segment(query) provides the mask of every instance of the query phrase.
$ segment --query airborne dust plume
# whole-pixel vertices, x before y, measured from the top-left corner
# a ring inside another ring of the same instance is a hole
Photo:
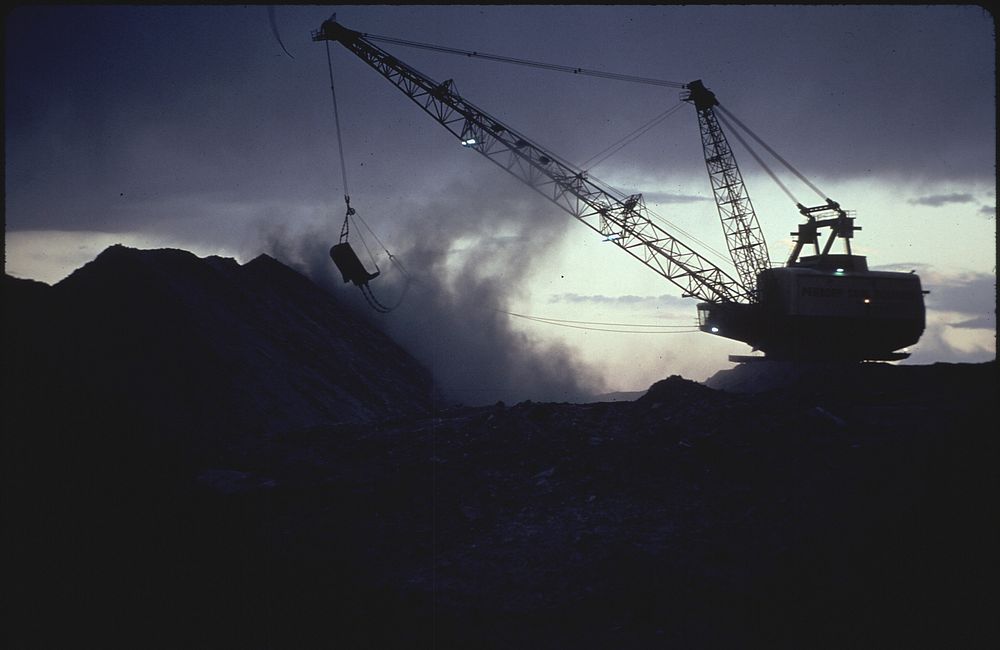
[[[456,181],[436,195],[414,205],[406,241],[386,243],[400,265],[394,264],[356,221],[352,226],[351,244],[370,271],[375,267],[359,237],[365,234],[382,274],[369,284],[381,303],[397,307],[385,316],[371,311],[356,288],[344,284],[327,251],[337,240],[340,217],[331,217],[329,225],[301,230],[284,227],[267,231],[265,248],[269,254],[293,265],[390,335],[431,370],[443,399],[468,404],[525,401],[585,401],[604,390],[598,372],[584,363],[565,345],[538,342],[515,328],[507,312],[512,299],[525,290],[525,282],[551,242],[557,240],[570,221],[555,208],[544,208],[531,195],[514,197],[497,189],[471,187],[468,181]]]

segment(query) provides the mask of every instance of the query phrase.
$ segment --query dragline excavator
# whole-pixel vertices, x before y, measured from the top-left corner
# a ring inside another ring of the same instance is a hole
[[[676,286],[684,297],[696,297],[700,331],[746,343],[769,359],[858,361],[903,359],[909,355],[899,350],[917,342],[925,327],[924,291],[916,273],[869,271],[865,257],[851,253],[855,219],[831,198],[819,206],[796,205],[806,221],[798,226],[792,251],[784,267],[771,267],[767,247],[736,162],[716,113],[719,102],[700,80],[681,85],[684,99],[694,105],[698,118],[706,165],[731,258],[737,273],[733,276],[652,221],[641,194],[627,195],[607,187],[460,96],[451,79],[440,84],[376,46],[369,35],[351,30],[330,18],[312,36],[314,41],[338,42],[387,79],[461,142],[512,174]],[[732,356],[733,362],[763,358]],[[831,250],[838,239],[844,250],[838,253]],[[829,234],[821,248],[820,235],[824,229]]]

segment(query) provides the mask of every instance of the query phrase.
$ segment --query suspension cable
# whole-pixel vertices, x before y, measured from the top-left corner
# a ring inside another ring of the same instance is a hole
[[[764,162],[756,152],[741,136],[732,126],[721,113],[718,118],[729,130],[730,133],[742,144],[745,149],[755,160],[758,164],[784,192],[793,203],[798,204],[799,202],[787,187],[768,166]]]
[[[687,83],[542,62],[419,42],[367,33],[360,34],[367,39],[409,47],[538,68],[628,82],[682,89],[687,87]],[[600,152],[586,161],[579,167],[595,166],[658,124],[684,104],[679,103]],[[729,111],[718,104],[719,110],[741,128],[797,177],[821,197],[826,196],[823,192]],[[799,203],[788,188],[730,124],[725,124],[755,160],[793,202]],[[691,235],[661,216],[650,213],[650,217],[665,224],[687,236]],[[729,259],[706,243],[694,238],[696,242],[704,246],[724,261]],[[383,247],[390,259],[405,273],[405,268]],[[346,189],[346,172],[344,173],[345,199],[352,214]],[[362,219],[362,224],[378,239]],[[342,146],[341,148],[342,171],[344,169]],[[333,90],[332,67],[331,63],[331,89]],[[334,107],[336,116],[336,99],[334,94]],[[329,42],[327,41],[328,61],[329,57]],[[340,139],[338,121],[338,144]],[[720,114],[720,120],[726,121]],[[599,180],[591,176],[592,181]]]
[[[643,134],[660,123],[683,106],[685,102],[678,103],[626,136],[618,142],[606,148],[579,166],[582,169],[587,168],[588,164],[592,167],[600,163]],[[713,253],[722,263],[731,263],[731,258],[725,255],[708,243],[699,239],[689,232],[652,211],[647,207],[646,211],[649,218],[662,224],[668,229],[683,235],[689,240],[695,242],[707,251]],[[590,175],[590,180],[600,186],[611,187]],[[613,148],[615,149],[602,157],[598,157]]]
[[[718,108],[763,147],[806,185],[824,199],[827,195],[776,152],[765,142],[737,118],[729,111],[719,104]]]
[[[689,240],[696,243],[707,251],[715,255],[721,265],[731,264],[731,259],[728,255],[721,252],[710,244],[698,238],[683,228],[658,214],[646,205],[646,214],[649,219],[660,224],[666,230],[683,235]],[[627,197],[626,193],[595,176],[588,173],[588,180],[607,194],[621,201]],[[562,161],[570,168],[575,167],[568,162]]]
[[[400,39],[391,37],[362,33],[363,37],[370,40],[380,41],[404,46],[424,49],[459,55],[527,66],[623,81],[683,89],[686,85],[685,83],[597,70],[534,61],[479,52]]]
[[[366,33],[362,33],[363,37],[372,40],[474,58],[478,58],[551,70],[643,84],[683,89],[687,87],[686,83],[632,75],[547,63],[449,47]],[[719,109],[763,147],[806,185],[823,199],[827,195],[808,179],[730,112],[718,104]],[[615,153],[664,118],[666,113],[654,119],[650,124],[623,138],[623,142],[615,143],[584,163],[581,167],[594,166]],[[798,203],[789,190],[735,131],[730,124],[730,129],[766,172],[793,201]],[[591,161],[606,153],[605,157],[593,162]]]
[[[616,153],[642,135],[665,120],[665,119],[685,104],[679,101],[677,104],[658,115],[648,122],[630,133],[618,141],[610,145],[587,160],[582,163],[579,167],[583,169],[597,165]]]
[[[362,33],[363,38],[416,48],[464,56],[471,58],[479,58],[545,69],[643,84],[682,89],[687,87],[686,83],[582,68],[541,62],[471,51],[367,33]],[[684,104],[679,103],[647,124],[623,139],[624,143],[619,142],[603,150],[584,163],[581,168],[595,158],[607,153],[605,157],[592,164],[597,164],[618,151],[622,147],[631,142],[630,138],[637,138]],[[686,236],[692,237],[688,232],[660,216],[649,211],[649,216]],[[725,263],[729,263],[729,257],[721,253],[706,243],[696,238],[691,239],[709,250]],[[619,194],[614,189],[599,181],[596,177],[590,176],[590,180],[613,195]],[[575,165],[559,159],[570,167]],[[619,146],[608,154],[608,150]]]

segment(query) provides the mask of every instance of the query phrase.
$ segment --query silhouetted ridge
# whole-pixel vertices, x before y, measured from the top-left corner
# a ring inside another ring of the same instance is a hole
[[[67,392],[86,396],[85,402],[103,405],[110,412],[124,412],[159,429],[224,433],[273,433],[339,422],[362,422],[427,412],[430,381],[424,369],[389,339],[339,306],[333,297],[273,258],[263,255],[242,266],[234,260],[215,256],[201,259],[187,251],[172,249],[138,250],[116,244],[51,288],[55,348],[60,351],[61,383]],[[45,294],[31,288],[18,291],[11,308],[28,301],[27,293]]]

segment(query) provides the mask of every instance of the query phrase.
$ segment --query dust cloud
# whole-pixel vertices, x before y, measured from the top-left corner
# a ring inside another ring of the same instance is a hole
[[[375,259],[382,273],[369,284],[378,302],[395,307],[389,314],[378,314],[369,308],[359,290],[345,283],[327,253],[337,237],[332,228],[313,226],[300,231],[285,225],[266,232],[264,248],[270,255],[294,267],[334,294],[339,301],[391,336],[432,372],[439,392],[445,401],[470,405],[524,401],[585,401],[604,390],[598,371],[581,361],[570,347],[536,340],[512,327],[509,305],[525,288],[533,268],[567,228],[575,227],[571,218],[528,191],[514,197],[459,181],[435,196],[412,207],[404,241],[397,235],[387,244],[395,259],[390,259],[379,249]],[[363,244],[353,235],[352,246],[369,269],[375,270]],[[365,233],[369,246],[376,252],[369,233]],[[362,229],[355,224],[352,233]]]

